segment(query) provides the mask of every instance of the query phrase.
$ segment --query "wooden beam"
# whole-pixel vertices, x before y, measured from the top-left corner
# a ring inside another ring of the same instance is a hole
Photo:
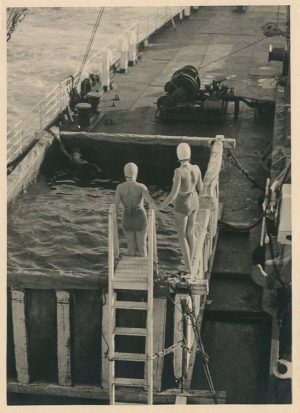
[[[175,400],[175,404],[181,404],[186,405],[187,403],[187,396],[181,395],[177,395]]]
[[[196,341],[194,341],[190,355],[189,363],[187,373],[187,377],[184,383],[184,389],[189,390],[191,386],[193,371],[196,358],[197,349],[197,345]],[[214,238],[212,252],[209,263],[207,274],[208,285],[210,281],[215,255],[218,241],[219,234],[218,230]],[[201,325],[205,308],[206,296],[203,296],[203,300],[200,304],[199,312],[197,316],[197,327],[201,330]],[[223,208],[222,204],[220,204],[219,209],[219,216],[221,216]]]
[[[102,331],[101,354],[101,384],[104,389],[109,389],[109,363],[110,365],[109,358],[108,350],[109,336],[109,311],[115,311],[109,308],[109,304],[108,295],[106,295],[105,298],[106,299],[105,304],[102,308],[102,320],[101,327]]]
[[[70,293],[65,291],[56,291],[57,313],[57,349],[58,371],[58,384],[64,386],[71,385],[71,349],[70,344],[71,340],[70,335]]]
[[[153,319],[153,324],[154,328],[153,335],[153,354],[163,351],[165,344],[166,319],[167,303],[167,298],[154,298]],[[153,385],[154,391],[161,391],[162,385],[162,377],[164,362],[164,357],[156,357],[153,362]]]
[[[177,145],[181,142],[186,142],[193,146],[210,146],[214,139],[213,137],[202,137],[180,136],[154,135],[131,134],[127,133],[114,133],[114,134],[99,132],[76,132],[62,131],[61,136],[65,138],[81,138],[85,140],[88,138],[97,141],[116,143],[132,143],[146,145]],[[235,139],[228,138],[224,138],[222,142],[225,148],[235,148],[236,143]]]
[[[18,381],[25,384],[29,382],[28,349],[28,345],[26,323],[25,300],[25,294],[23,290],[11,289],[12,315],[13,331],[13,335],[15,355],[15,360],[17,376]]]
[[[105,275],[84,274],[72,273],[71,272],[65,273],[46,271],[45,272],[24,270],[21,269],[8,272],[7,283],[9,287],[20,289],[24,288],[33,289],[67,290],[69,289],[92,290],[99,290],[107,286],[107,276]]]
[[[74,386],[61,386],[53,384],[36,383],[26,384],[9,381],[6,389],[10,392],[41,395],[61,396],[70,397],[86,398],[102,400],[108,402],[109,397],[108,391],[99,386],[82,386],[78,385]],[[146,403],[147,399],[147,392],[140,388],[130,388],[121,388],[116,390],[116,398],[118,402],[130,402],[135,403],[139,402]],[[184,393],[187,398],[188,404],[212,404],[214,403],[208,390],[190,390]],[[171,389],[163,392],[154,392],[154,404],[175,404],[176,396],[182,391],[179,389]],[[226,403],[226,392],[222,391],[217,391],[216,393],[219,405]]]

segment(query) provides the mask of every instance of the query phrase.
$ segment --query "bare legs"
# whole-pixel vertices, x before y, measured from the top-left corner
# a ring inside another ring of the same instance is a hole
[[[146,239],[147,235],[147,229],[146,229],[142,231],[127,231],[123,229],[124,234],[127,242],[128,251],[128,255],[131,256],[136,256],[147,257]]]
[[[192,273],[192,260],[194,253],[195,243],[194,226],[195,228],[196,211],[194,211],[188,216],[182,214],[175,211],[175,222],[178,234],[179,243],[184,260],[185,264],[185,269],[188,273]]]

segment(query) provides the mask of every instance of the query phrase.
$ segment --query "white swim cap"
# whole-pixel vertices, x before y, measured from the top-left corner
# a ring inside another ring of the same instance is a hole
[[[177,147],[177,154],[178,160],[190,160],[191,155],[191,151],[190,146],[186,143],[180,143]]]
[[[127,163],[124,168],[124,173],[125,177],[130,178],[136,178],[138,174],[138,168],[136,164],[131,162],[132,163]]]

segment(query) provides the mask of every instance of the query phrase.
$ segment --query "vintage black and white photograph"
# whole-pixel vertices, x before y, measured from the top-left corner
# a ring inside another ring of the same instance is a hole
[[[7,292],[6,377],[6,406],[74,405],[275,405],[292,405],[292,313],[291,140],[291,83],[292,5],[248,2],[244,5],[177,5],[109,6],[108,2],[86,6],[84,2],[62,7],[38,6],[6,7],[7,97]]]

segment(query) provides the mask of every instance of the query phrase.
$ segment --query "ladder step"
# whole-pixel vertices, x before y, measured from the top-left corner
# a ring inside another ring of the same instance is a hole
[[[128,256],[125,256],[121,257],[121,258],[119,262],[131,262],[148,263],[148,258],[146,257],[138,257]]]
[[[116,378],[114,379],[114,383],[115,385],[126,386],[139,386],[143,387],[147,386],[147,381],[144,379],[126,378]]]
[[[118,261],[117,267],[124,268],[131,268],[146,269],[149,267],[148,263],[141,262],[137,261],[120,261],[119,263]]]
[[[127,282],[123,280],[122,281],[118,280],[113,280],[112,283],[113,288],[115,289],[134,290],[147,290],[148,288],[148,284],[145,282],[136,282],[132,283],[132,279]]]
[[[148,269],[146,268],[140,268],[138,269],[130,267],[117,267],[116,272],[115,270],[115,275],[119,273],[121,273],[128,276],[133,276],[137,277],[142,276],[147,277]]]
[[[143,353],[123,353],[117,352],[115,353],[114,354],[113,359],[118,361],[144,361],[147,359],[147,355]]]
[[[114,334],[119,335],[139,336],[147,336],[148,332],[149,331],[145,328],[140,328],[122,327],[116,327],[114,333]]]
[[[144,310],[147,310],[148,308],[148,303],[146,302],[142,302],[120,301],[116,301],[114,305],[113,304],[113,308],[124,309]]]

